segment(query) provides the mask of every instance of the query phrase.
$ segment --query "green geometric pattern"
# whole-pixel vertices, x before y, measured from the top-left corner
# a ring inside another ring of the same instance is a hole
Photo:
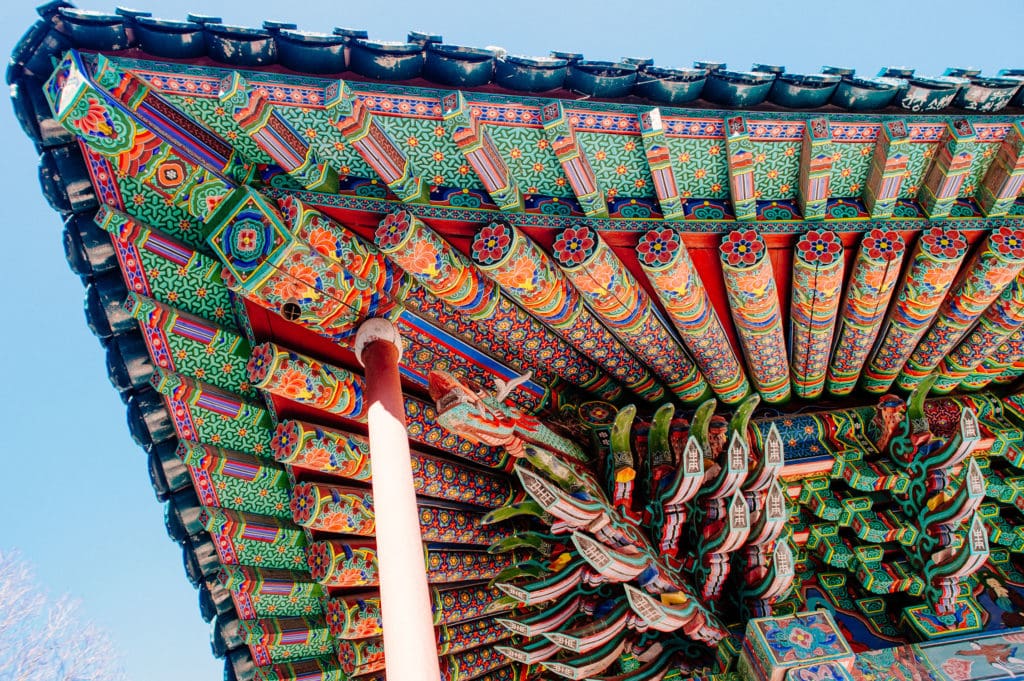
[[[222,508],[292,520],[289,505],[288,478],[280,474],[276,485],[260,484],[261,475],[252,481],[210,471],[209,476],[214,487]]]
[[[729,198],[729,188],[728,165],[724,141],[704,138],[696,139],[666,138],[669,147],[677,185],[683,198],[701,198],[724,199]]]
[[[259,147],[234,119],[230,112],[223,107],[217,98],[203,97],[195,97],[162,93],[162,95],[182,111],[214,132],[232,145],[247,161],[259,164],[274,164],[273,160],[264,152]],[[297,107],[284,107],[278,110],[297,110]]]
[[[830,180],[830,192],[832,197],[841,198],[852,198],[861,196],[870,170],[874,147],[872,143],[834,143],[832,146],[833,162]]]
[[[449,136],[442,122],[424,119],[376,116],[375,120],[386,130],[392,139],[402,150],[410,161],[415,174],[422,178],[427,185],[433,185],[483,190],[482,184],[463,154]]]
[[[116,178],[116,180],[124,205],[123,212],[134,217],[143,224],[163,232],[199,251],[209,254],[209,250],[205,243],[205,228],[182,207],[168,202],[165,197],[130,176]]]
[[[586,153],[596,177],[598,186],[607,192],[614,191],[614,196],[643,198],[651,198],[655,196],[652,179],[641,139],[637,136],[579,132],[575,135]]]
[[[151,297],[170,306],[203,318],[229,329],[236,329],[230,299],[230,293],[219,277],[219,267],[209,260],[196,262],[187,270],[177,267],[173,262],[153,254],[143,248],[138,250],[140,262],[146,273]],[[210,277],[203,277],[204,272]]]
[[[905,146],[909,158],[907,167],[901,187],[899,198],[909,199],[916,198],[925,174],[934,154],[938,149],[938,143],[912,143]]]
[[[334,647],[330,640],[326,640],[313,643],[289,645],[280,645],[268,646],[268,650],[272,663],[279,663],[294,660],[303,660],[308,658],[321,656],[332,651]]]
[[[315,616],[323,613],[323,607],[320,600],[311,596],[298,596],[267,594],[253,594],[250,599],[257,616],[261,618],[272,617]]]
[[[262,541],[235,539],[233,545],[240,565],[268,568],[294,569],[306,569],[305,548],[305,536],[300,530],[286,530],[284,536],[271,543]]]
[[[251,406],[256,413],[253,420],[249,422],[232,419],[202,407],[196,406],[191,407],[196,435],[196,440],[204,444],[210,444],[229,449],[245,452],[264,458],[271,458],[271,442],[273,434],[269,413],[262,409]]]
[[[799,142],[753,142],[751,145],[754,158],[754,181],[755,197],[766,199],[792,199],[796,197],[799,174],[800,146]]]
[[[570,198],[574,196],[559,162],[541,129],[493,125],[485,128],[501,154],[522,193],[527,194],[537,194],[562,198]]]
[[[208,344],[174,333],[167,333],[168,348],[176,371],[213,385],[223,390],[243,396],[250,400],[258,400],[258,393],[250,384],[246,370],[250,347],[247,341],[239,336],[231,335]],[[235,345],[233,350],[226,349],[226,345]]]
[[[354,148],[346,142],[339,130],[331,124],[326,111],[297,107],[275,107],[276,111],[300,134],[315,152],[318,159],[336,171],[338,175],[372,179],[377,177],[375,171],[368,165]]]
[[[976,143],[973,148],[974,158],[971,170],[960,189],[959,197],[964,198],[974,195],[989,168],[994,161],[1001,143],[997,142],[994,143]]]

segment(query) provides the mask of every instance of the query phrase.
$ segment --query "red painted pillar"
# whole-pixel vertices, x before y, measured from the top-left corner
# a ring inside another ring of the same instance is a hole
[[[375,318],[365,321],[358,330],[355,342],[356,355],[365,368],[367,413],[371,461],[382,622],[388,681],[438,681],[440,673],[426,573],[424,550],[421,537],[398,367],[402,349],[401,337],[390,321]]]

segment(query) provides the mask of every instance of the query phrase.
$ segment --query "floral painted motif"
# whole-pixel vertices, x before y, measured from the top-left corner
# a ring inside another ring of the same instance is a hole
[[[568,282],[565,275],[540,248],[512,226],[496,222],[481,228],[474,237],[471,248],[473,260],[483,272],[501,285],[501,290],[558,333],[594,362],[640,396],[653,401],[661,398],[666,393],[652,374],[629,352],[621,341],[610,333],[582,303],[579,291]],[[585,233],[581,238],[594,239]]]
[[[842,291],[843,273],[843,246],[837,235],[830,231],[810,230],[797,242],[793,268],[793,280],[790,313],[790,337],[792,382],[795,393],[801,398],[815,398],[824,390],[825,378]]]
[[[750,387],[741,364],[710,301],[708,294],[678,232],[671,228],[656,228],[642,235],[637,247],[638,261],[680,335],[715,394],[727,404],[737,403],[749,393]]]
[[[667,227],[662,229],[656,228],[649,231],[640,239],[637,248],[638,257],[642,264],[652,268],[663,267],[673,261],[676,251],[679,247],[679,238],[676,231]]]
[[[967,241],[959,231],[942,229],[937,227],[932,227],[925,231],[920,238],[923,244],[923,249],[933,256],[951,260],[962,256],[967,248]]]
[[[944,673],[953,681],[970,681],[973,677],[972,675],[973,661],[960,658],[952,657],[942,662],[941,666]]]
[[[874,393],[883,393],[890,387],[937,313],[959,270],[967,251],[967,241],[960,232],[932,226],[922,234],[914,250],[909,268],[896,294],[894,303],[883,324],[881,338],[873,355],[864,369],[861,380],[865,389]]]
[[[934,323],[923,336],[898,375],[897,381],[902,389],[911,390],[932,371],[966,334],[969,329],[996,299],[1024,267],[1024,231],[1001,227],[991,233],[985,243],[978,249],[957,280],[957,286],[950,290],[936,314]]]
[[[842,244],[835,232],[820,230],[810,230],[797,242],[797,255],[804,262],[821,265],[829,265],[835,262],[844,250]]]
[[[504,257],[512,241],[508,225],[496,222],[486,226],[480,230],[473,241],[472,252],[475,259],[482,264],[489,265],[496,263]]]
[[[878,229],[872,229],[863,239],[861,247],[864,251],[867,257],[873,260],[880,260],[891,261],[900,257],[903,251],[904,245],[902,238],[895,232]]]
[[[750,266],[758,262],[765,250],[764,243],[754,230],[735,229],[727,235],[720,246],[720,250],[728,264],[733,267]]]
[[[597,242],[589,227],[567,228],[560,233],[554,242],[553,250],[557,259],[564,265],[568,267],[576,267],[582,265],[595,250]]]

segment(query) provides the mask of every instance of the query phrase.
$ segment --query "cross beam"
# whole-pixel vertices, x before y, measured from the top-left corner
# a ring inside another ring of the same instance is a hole
[[[680,219],[684,217],[684,207],[676,180],[676,175],[671,153],[668,145],[664,138],[664,127],[660,110],[656,108],[638,115],[643,146],[657,197],[664,219]]]
[[[892,216],[909,159],[907,149],[910,139],[906,121],[899,119],[882,124],[876,144],[871,166],[865,186],[863,200],[873,219],[886,219]]]
[[[428,186],[415,174],[408,158],[370,111],[354,93],[345,81],[339,80],[330,84],[325,90],[324,106],[331,114],[332,122],[356,151],[377,173],[399,199],[408,203],[425,203],[428,199]]]
[[[742,221],[755,220],[757,214],[754,181],[754,155],[745,119],[741,115],[725,119],[725,143],[727,155],[730,186],[730,195],[736,219]]]
[[[576,137],[575,132],[568,120],[562,102],[555,101],[541,107],[541,118],[545,135],[561,165],[568,181],[584,213],[590,217],[608,217],[608,212],[605,192],[599,185],[585,149]]]
[[[832,139],[830,127],[826,118],[817,118],[806,121],[801,154],[798,190],[798,201],[804,220],[820,220],[825,217],[830,184],[830,178],[833,161],[832,152]]]
[[[986,217],[999,217],[1007,215],[1024,185],[1024,124],[1018,120],[1011,127],[1003,141],[978,190],[977,200]]]
[[[483,184],[488,193],[501,210],[512,212],[524,212],[523,198],[508,167],[484,126],[480,124],[478,117],[474,116],[462,92],[452,92],[441,99],[444,124],[447,131]]]
[[[974,158],[977,137],[973,127],[967,119],[961,118],[946,123],[946,132],[918,193],[918,199],[925,213],[932,219],[948,217],[963,185],[970,173]]]

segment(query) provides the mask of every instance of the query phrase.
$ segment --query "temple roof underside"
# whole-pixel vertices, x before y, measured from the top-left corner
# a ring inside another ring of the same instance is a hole
[[[981,678],[965,635],[995,647],[1024,635],[1023,396],[1017,394],[1024,371],[1024,70],[988,77],[960,68],[930,79],[896,68],[870,79],[838,67],[803,76],[763,64],[746,73],[709,63],[664,70],[645,60],[594,62],[566,53],[534,59],[444,44],[439,37],[412,33],[407,44],[378,43],[356,30],[316,36],[279,23],[244,30],[205,16],[172,23],[138,13],[92,14],[54,3],[18,45],[7,75],[19,120],[38,148],[43,193],[64,219],[67,260],[86,286],[86,318],[107,350],[110,379],[127,404],[132,435],[146,451],[156,491],[230,679],[384,679],[364,376],[351,347],[360,323],[386,317],[401,333],[405,411],[444,681],[525,681],[536,678],[774,678],[796,659],[842,678],[869,679],[895,659],[925,679]],[[814,655],[781,651],[798,633],[815,638]],[[1017,674],[1024,662],[986,657],[995,673]]]

